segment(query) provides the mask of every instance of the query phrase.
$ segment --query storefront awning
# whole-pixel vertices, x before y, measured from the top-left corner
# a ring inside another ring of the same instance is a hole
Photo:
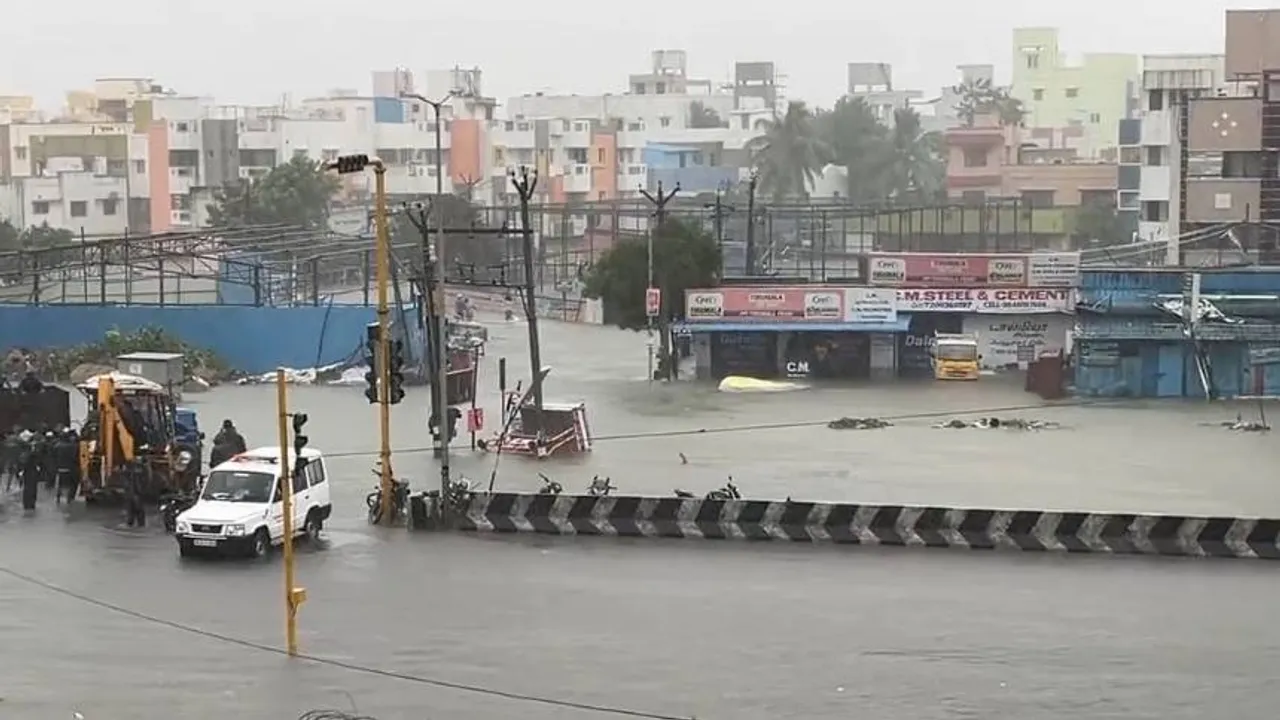
[[[908,332],[912,315],[900,312],[893,323],[857,323],[835,322],[782,321],[774,322],[742,321],[692,322],[677,323],[674,327],[675,332],[696,334],[701,333],[730,332],[886,332],[891,333]]]

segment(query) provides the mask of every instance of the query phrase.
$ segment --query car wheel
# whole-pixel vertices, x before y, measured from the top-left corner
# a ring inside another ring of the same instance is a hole
[[[264,558],[271,552],[271,542],[269,534],[265,528],[259,528],[255,533],[250,548],[251,556],[255,558]]]
[[[191,558],[194,554],[194,547],[188,542],[178,542],[179,550],[179,554],[181,558]]]
[[[304,533],[306,540],[310,543],[318,543],[320,539],[320,534],[323,528],[323,522],[320,518],[318,513],[313,511],[307,516],[304,528]]]

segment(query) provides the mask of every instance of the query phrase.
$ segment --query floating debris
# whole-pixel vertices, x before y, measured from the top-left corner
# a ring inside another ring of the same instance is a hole
[[[1218,425],[1229,430],[1240,432],[1266,432],[1272,429],[1265,421],[1244,421],[1241,414],[1237,414],[1236,420],[1230,421],[1223,421]]]
[[[864,418],[842,417],[827,423],[828,429],[845,430],[855,430],[878,429],[893,427],[892,423],[886,420],[879,418]]]
[[[1015,418],[1003,419],[995,417],[991,417],[970,421],[955,419],[947,420],[934,425],[934,429],[965,429],[969,428],[986,429],[1005,429],[1027,431],[1035,431],[1061,428],[1061,424],[1056,422]]]

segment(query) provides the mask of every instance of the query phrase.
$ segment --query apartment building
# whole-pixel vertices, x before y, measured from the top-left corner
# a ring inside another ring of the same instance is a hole
[[[1138,55],[1118,53],[1085,54],[1079,64],[1069,64],[1059,44],[1059,31],[1055,28],[1017,28],[1013,33],[1011,95],[1022,102],[1027,114],[1024,123],[1029,128],[1059,128],[1071,126],[1080,128],[1080,138],[1076,149],[1082,158],[1099,158],[1109,149],[1116,147],[1116,130],[1120,120],[1128,117],[1137,107],[1137,96],[1140,79]]]
[[[1083,205],[1092,202],[1115,203],[1117,190],[1117,166],[1112,163],[1079,160],[1073,149],[1061,147],[1039,147],[1030,141],[1026,130],[1015,125],[1002,125],[994,115],[978,116],[973,126],[957,126],[944,133],[947,151],[947,190],[950,197],[974,204],[997,198],[1019,198],[1030,207],[1041,208]]]
[[[1177,238],[1180,234],[1182,169],[1186,151],[1181,130],[1189,103],[1195,98],[1225,95],[1228,91],[1225,75],[1225,56],[1220,54],[1166,54],[1143,56],[1142,92],[1140,117],[1136,120],[1122,122],[1120,135],[1121,145],[1119,153],[1122,207],[1128,207],[1128,194],[1136,188],[1138,217],[1137,234],[1141,241],[1170,240],[1170,254],[1166,261],[1173,265],[1179,263]]]
[[[892,128],[895,112],[900,109],[906,109],[923,99],[923,91],[895,89],[893,82],[892,67],[890,63],[847,63],[846,97],[862,99],[881,123]]]

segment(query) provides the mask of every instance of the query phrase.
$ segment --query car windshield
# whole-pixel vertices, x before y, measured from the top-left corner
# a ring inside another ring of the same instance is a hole
[[[201,498],[205,500],[228,502],[261,503],[269,503],[275,476],[269,473],[220,470],[211,473],[205,481]]]
[[[936,350],[937,357],[942,360],[959,361],[972,361],[977,359],[977,346],[970,344],[937,343]]]

